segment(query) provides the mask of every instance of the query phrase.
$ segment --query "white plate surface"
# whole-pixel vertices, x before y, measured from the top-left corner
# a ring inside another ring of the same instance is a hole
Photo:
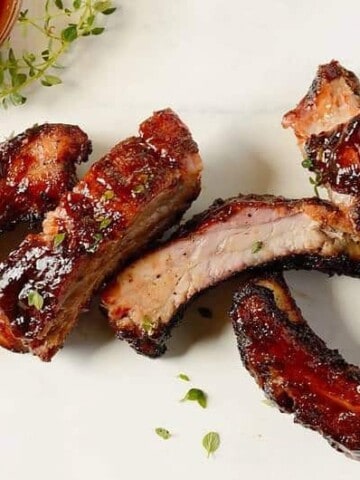
[[[136,355],[127,345],[114,339],[99,313],[86,314],[61,351],[50,364],[42,364],[38,359],[0,351],[1,378],[0,399],[0,477],[5,480],[46,480],[193,479],[224,480],[255,479],[298,480],[306,478],[354,479],[360,465],[336,452],[317,434],[293,424],[291,416],[284,415],[262,403],[263,395],[241,364],[232,330],[226,315],[235,281],[199,298],[171,339],[168,354],[156,362]],[[313,194],[291,133],[281,130],[281,115],[302,96],[312,80],[317,65],[335,57],[360,74],[359,36],[359,4],[356,0],[333,1],[245,0],[118,0],[122,10],[108,19],[108,29],[105,35],[75,47],[63,75],[64,85],[50,89],[35,88],[27,105],[1,113],[0,136],[20,131],[36,122],[50,121],[76,123],[88,132],[94,143],[93,161],[108,150],[116,141],[136,132],[138,123],[153,111],[171,105],[188,124],[200,146],[205,165],[203,192],[190,213],[204,209],[215,197],[232,195],[238,192],[274,193],[294,197]],[[360,364],[359,280],[344,278],[329,279],[320,273],[289,273],[287,277],[310,325],[333,347],[338,347],[348,361]],[[208,410],[178,402],[189,386],[175,378],[182,371],[209,394]],[[200,440],[209,429],[221,433],[222,446],[213,458],[206,459]],[[175,435],[166,443],[154,434],[154,427],[167,426]],[[211,306],[216,314],[213,320],[202,319],[197,312],[198,305]],[[14,234],[3,238],[0,247],[3,252],[14,238]]]

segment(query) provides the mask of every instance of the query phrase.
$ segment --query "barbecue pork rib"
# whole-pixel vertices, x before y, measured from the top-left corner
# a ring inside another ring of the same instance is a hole
[[[296,108],[285,115],[283,119],[283,126],[293,128],[304,157],[303,165],[316,175],[313,181],[316,185],[325,187],[332,202],[336,204],[346,212],[352,221],[355,230],[360,231],[360,83],[355,75],[341,66],[338,62],[333,61],[328,64],[320,66],[315,79],[309,91]]]
[[[265,275],[246,281],[240,287],[234,297],[231,315],[240,353],[243,363],[270,400],[274,402],[282,412],[294,413],[295,421],[324,435],[332,446],[358,460],[360,459],[360,368],[347,363],[336,350],[330,350],[326,345],[311,329],[304,319],[281,275]]]
[[[72,189],[77,180],[76,173],[76,164],[87,161],[91,150],[91,143],[85,133],[77,126],[61,124],[42,124],[28,129],[23,133],[0,144],[0,232],[10,228],[19,221],[35,221],[41,219],[45,213],[56,206],[62,194]]]
[[[330,273],[342,273],[355,276],[360,276],[360,247],[358,236],[353,235],[352,227],[346,216],[336,207],[329,203],[318,199],[290,200],[271,196],[242,195],[225,201],[217,201],[208,210],[192,219],[169,241],[127,266],[103,292],[102,303],[108,315],[109,321],[119,338],[125,339],[140,353],[153,357],[159,356],[166,350],[165,342],[187,303],[199,293],[244,270],[256,267],[317,269]]]
[[[119,143],[102,159],[93,165],[85,176],[70,193],[63,195],[57,208],[45,217],[42,234],[28,236],[18,248],[10,254],[7,261],[0,265],[0,345],[16,351],[30,351],[48,362],[63,344],[65,338],[74,325],[81,310],[89,301],[93,293],[107,276],[132,256],[139,253],[150,241],[160,234],[176,220],[199,194],[202,165],[197,146],[187,128],[171,110],[165,110],[156,113],[140,126],[140,135]]]

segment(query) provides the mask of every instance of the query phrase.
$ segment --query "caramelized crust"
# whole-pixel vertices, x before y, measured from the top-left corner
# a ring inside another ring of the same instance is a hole
[[[166,349],[165,343],[189,302],[203,291],[240,272],[255,268],[290,268],[316,269],[330,273],[341,273],[360,277],[360,248],[357,237],[352,237],[352,227],[342,212],[331,204],[317,199],[291,200],[271,196],[241,195],[226,201],[218,200],[209,209],[188,222],[168,241],[126,267],[102,294],[102,302],[110,323],[119,338],[127,340],[138,352],[151,357],[160,356]]]
[[[266,275],[246,281],[235,294],[231,312],[231,316],[242,360],[245,366],[266,394],[283,412],[294,413],[295,421],[323,434],[333,447],[355,458],[360,460],[360,368],[347,363],[336,350],[330,350],[326,345],[311,329],[303,318],[290,293],[281,275]]]
[[[303,99],[299,103],[296,108],[284,115],[282,124],[284,128],[292,127],[301,147],[308,140],[311,135],[316,135],[324,131],[328,131],[342,123],[346,122],[356,115],[360,113],[360,84],[358,79],[354,73],[341,66],[337,61],[333,60],[332,62],[319,66],[316,76],[309,90]]]
[[[0,144],[0,232],[9,228],[19,221],[34,221],[42,218],[45,213],[55,207],[63,193],[71,189],[77,181],[76,172],[76,163],[86,162],[91,151],[91,144],[86,134],[77,126],[58,124],[45,124],[39,126],[35,126],[18,135],[12,139]]]
[[[283,121],[283,126],[293,128],[305,160],[302,164],[316,175],[314,181],[318,186],[322,186],[327,189],[330,199],[344,211],[352,222],[354,230],[358,232],[360,228],[360,203],[359,199],[360,187],[360,157],[359,153],[360,133],[360,90],[359,81],[355,75],[342,67],[338,62],[333,61],[329,64],[319,67],[317,75],[308,93],[295,109],[285,115]]]
[[[307,157],[310,161],[310,170],[316,173],[322,184],[329,187],[333,191],[342,194],[348,194],[356,196],[360,195],[360,115],[357,115],[348,122],[340,125],[330,131],[311,136],[305,145],[305,152]]]
[[[48,361],[62,345],[67,334],[73,326],[82,307],[87,304],[93,293],[105,278],[130,257],[140,253],[150,240],[163,233],[189,206],[199,193],[202,164],[198,153],[198,149],[187,128],[170,109],[156,113],[140,126],[140,135],[124,141],[115,146],[108,155],[93,165],[82,181],[77,184],[72,192],[63,195],[56,210],[47,214],[41,234],[28,236],[16,251],[11,253],[6,263],[0,265],[0,323],[3,345],[14,350],[30,351]],[[35,302],[40,299],[40,305],[32,305],[35,294]]]

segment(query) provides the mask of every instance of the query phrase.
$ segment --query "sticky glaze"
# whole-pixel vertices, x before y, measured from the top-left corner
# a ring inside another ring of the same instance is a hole
[[[7,229],[19,221],[32,221],[40,219],[45,213],[55,207],[63,194],[74,186],[77,180],[76,173],[76,164],[87,161],[88,157],[91,152],[91,144],[86,134],[77,126],[58,124],[46,124],[33,127],[0,145],[0,231]]]

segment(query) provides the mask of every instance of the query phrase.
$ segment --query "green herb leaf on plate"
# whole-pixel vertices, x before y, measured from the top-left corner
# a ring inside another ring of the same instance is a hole
[[[182,380],[187,382],[191,381],[190,380],[189,376],[183,373],[180,373],[177,377]]]
[[[202,444],[203,446],[207,452],[208,459],[210,455],[217,451],[220,445],[220,437],[218,433],[216,432],[209,432],[203,437]]]
[[[182,400],[183,402],[186,401],[194,401],[198,403],[202,408],[206,408],[207,406],[207,396],[203,390],[195,388],[191,388],[193,389],[190,389]]]
[[[164,428],[159,427],[155,429],[156,434],[160,437],[165,440],[168,440],[171,436],[171,432],[170,434],[169,430],[168,430]]]

